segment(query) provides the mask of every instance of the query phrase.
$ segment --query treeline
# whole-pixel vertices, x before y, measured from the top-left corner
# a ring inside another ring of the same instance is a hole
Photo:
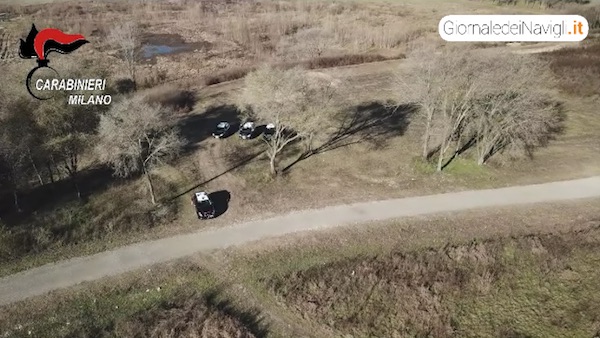
[[[0,89],[0,171],[0,192],[4,196],[11,193],[14,211],[20,212],[22,208],[20,197],[21,193],[37,186],[46,186],[62,180],[70,181],[74,196],[81,199],[82,161],[110,166],[117,176],[127,177],[141,173],[147,179],[151,200],[155,205],[156,201],[153,184],[150,176],[153,168],[176,155],[184,143],[177,133],[171,109],[164,106],[157,98],[138,94],[115,97],[111,106],[88,106],[68,105],[64,94],[42,101],[32,99],[22,88],[13,85],[16,81],[5,81]],[[69,76],[76,78],[83,77],[79,71],[71,69]],[[108,89],[109,93],[115,94],[114,89]]]
[[[93,140],[102,110],[101,106],[70,106],[66,104],[66,96],[60,95],[48,100],[41,101],[31,98],[22,87],[14,84],[21,82],[16,75],[6,74],[10,81],[3,81],[0,98],[0,192],[12,192],[15,211],[21,211],[19,192],[36,185],[46,185],[65,178],[71,179],[74,194],[81,197],[78,180],[82,157],[92,149]],[[87,64],[79,69],[68,69],[69,75],[76,78],[84,76],[81,71]]]

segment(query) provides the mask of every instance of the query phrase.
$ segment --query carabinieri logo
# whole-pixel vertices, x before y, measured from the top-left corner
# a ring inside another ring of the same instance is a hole
[[[43,96],[42,93],[56,91],[103,91],[106,86],[106,80],[102,79],[60,79],[57,71],[49,65],[48,55],[52,52],[57,52],[63,54],[70,54],[85,44],[89,43],[82,34],[67,34],[58,29],[53,28],[49,28],[38,31],[34,24],[25,40],[21,39],[20,44],[19,54],[21,58],[26,59],[36,58],[38,65],[28,73],[26,81],[26,86],[29,93],[35,98],[41,100],[49,99],[53,95]],[[79,104],[83,105],[90,104],[110,104],[111,100],[111,95],[92,95],[87,98],[82,94],[71,94],[68,99],[68,104]]]

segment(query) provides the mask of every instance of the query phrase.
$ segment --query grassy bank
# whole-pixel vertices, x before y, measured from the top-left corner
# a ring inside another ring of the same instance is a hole
[[[266,281],[270,292],[299,314],[342,333],[357,336],[393,337],[397,336],[474,337],[531,337],[592,336],[599,333],[597,319],[600,315],[600,286],[597,282],[600,272],[596,269],[600,260],[600,227],[585,231],[551,235],[518,237],[450,245],[445,247],[409,252],[396,251],[391,254],[369,258],[359,258],[312,268]]]
[[[581,204],[563,204],[507,209],[459,215],[388,223],[381,225],[336,231],[325,236],[310,235],[248,249],[225,256],[233,265],[232,274],[239,276],[262,298],[264,303],[279,308],[278,313],[288,313],[304,325],[313,325],[335,336],[376,337],[592,337],[598,333],[600,312],[598,293],[600,232],[599,209],[588,202]]]
[[[175,265],[148,270],[109,280],[110,283],[98,282],[76,290],[61,291],[29,301],[25,307],[21,304],[4,308],[0,317],[0,336],[5,337],[95,337],[214,337],[242,337],[246,338],[263,337],[267,334],[268,328],[260,322],[260,314],[253,310],[241,310],[235,307],[222,292],[216,280],[205,271],[190,263],[183,263]]]

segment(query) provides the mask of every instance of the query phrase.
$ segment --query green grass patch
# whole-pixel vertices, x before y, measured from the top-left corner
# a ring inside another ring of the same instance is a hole
[[[458,157],[449,163],[443,171],[449,174],[463,176],[480,177],[487,175],[486,167],[478,165],[475,161],[471,159]]]

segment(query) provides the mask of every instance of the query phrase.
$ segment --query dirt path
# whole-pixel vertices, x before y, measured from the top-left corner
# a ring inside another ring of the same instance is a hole
[[[442,194],[409,198],[350,204],[296,212],[266,220],[238,224],[223,228],[213,228],[208,230],[140,243],[93,255],[46,265],[0,279],[0,305],[43,294],[56,289],[68,287],[76,284],[122,273],[149,265],[187,256],[202,251],[209,251],[238,245],[270,237],[280,236],[296,232],[322,229],[357,223],[436,213],[488,207],[546,202],[596,197],[600,196],[600,175],[590,178],[533,185]]]

